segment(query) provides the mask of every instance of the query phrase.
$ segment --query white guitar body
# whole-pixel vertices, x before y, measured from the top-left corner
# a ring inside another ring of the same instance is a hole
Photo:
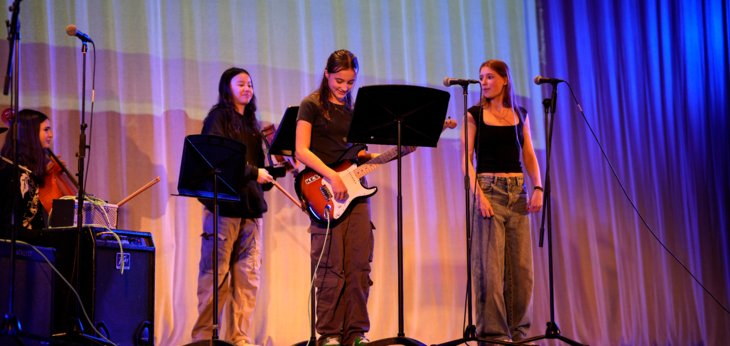
[[[354,199],[362,197],[369,197],[373,195],[377,192],[377,187],[365,188],[360,182],[360,180],[354,172],[358,167],[357,165],[353,163],[348,168],[343,171],[338,172],[339,175],[346,187],[348,195],[346,200],[339,201],[334,198],[333,191],[331,184],[327,179],[321,179],[323,192],[326,198],[329,198],[329,202],[327,207],[332,209],[331,214],[333,219],[337,220],[344,214],[348,207]]]

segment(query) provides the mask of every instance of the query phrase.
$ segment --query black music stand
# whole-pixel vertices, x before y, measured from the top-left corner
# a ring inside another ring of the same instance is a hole
[[[296,127],[299,106],[288,106],[275,133],[269,149],[269,155],[295,156],[295,151]],[[315,313],[315,307],[314,287],[310,285],[310,335],[309,339],[294,344],[294,346],[305,346],[309,345],[314,346],[317,344],[315,325],[316,314]],[[310,270],[312,276],[314,268]]]
[[[233,345],[230,343],[218,339],[218,265],[217,261],[218,239],[218,202],[222,200],[227,201],[240,201],[240,197],[238,192],[245,182],[243,171],[246,164],[245,158],[246,150],[245,145],[234,140],[218,136],[208,135],[189,135],[185,139],[178,183],[178,196],[193,197],[206,200],[213,200],[214,227],[213,264],[214,279],[213,284],[213,328],[211,340],[203,340],[187,344],[200,346],[207,345]]]
[[[266,136],[263,136],[264,143],[268,152],[267,157],[269,165],[264,167],[274,179],[284,177],[289,169],[286,164],[275,163],[272,159],[272,155],[281,156],[294,156],[296,121],[299,106],[290,106],[286,109],[278,128],[277,127],[270,143]],[[291,169],[294,169],[293,163]]]
[[[398,301],[399,327],[397,337],[371,341],[368,345],[426,345],[419,341],[406,337],[404,331],[403,300],[403,268],[402,209],[402,183],[401,174],[402,146],[419,146],[436,147],[445,121],[450,94],[441,90],[424,87],[404,85],[376,85],[359,88],[353,118],[347,142],[397,145],[397,205]]]
[[[294,156],[296,131],[296,125],[299,107],[300,106],[289,106],[286,110],[278,127],[275,133],[269,149],[271,155]]]

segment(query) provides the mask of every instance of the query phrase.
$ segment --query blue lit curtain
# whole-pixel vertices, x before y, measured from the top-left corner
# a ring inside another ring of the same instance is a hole
[[[723,1],[546,1],[538,3],[541,41],[541,64],[544,75],[569,80],[586,115],[584,120],[566,85],[559,85],[552,159],[556,285],[556,320],[566,334],[594,344],[629,345],[687,345],[722,344],[728,337],[730,290],[729,181],[730,154],[727,97],[730,91],[728,4]],[[719,303],[700,287],[687,270],[701,282]],[[544,95],[549,97],[550,87],[544,87]],[[608,157],[604,160],[598,141]],[[592,137],[591,129],[596,131],[597,141]],[[538,298],[537,305],[546,303]]]
[[[88,191],[115,203],[158,175],[163,181],[120,208],[120,229],[152,232],[156,245],[155,340],[158,345],[177,345],[190,341],[190,330],[196,316],[196,287],[202,208],[198,201],[175,197],[183,138],[200,131],[202,119],[215,101],[219,73],[233,65],[244,67],[252,73],[259,106],[260,121],[278,123],[287,106],[296,104],[319,84],[326,58],[334,49],[347,48],[359,55],[361,67],[357,85],[402,84],[425,86],[451,91],[449,114],[461,123],[462,89],[441,87],[443,76],[476,78],[481,61],[494,57],[509,62],[519,100],[529,111],[542,170],[546,165],[541,102],[550,90],[531,83],[537,73],[568,80],[627,192],[654,233],[725,306],[729,306],[728,175],[727,113],[728,75],[728,5],[720,1],[680,2],[456,1],[164,1],[28,1],[21,2],[21,107],[37,108],[51,115],[55,133],[54,150],[74,168],[79,129],[81,57],[78,40],[65,34],[64,27],[72,22],[97,42],[95,109],[92,131]],[[661,247],[638,218],[617,183],[564,85],[560,85],[552,161],[556,320],[566,336],[594,345],[641,344],[717,344],[730,338],[730,318]],[[421,148],[403,161],[405,334],[430,345],[462,336],[466,274],[464,202],[458,128],[444,132],[437,148]],[[288,345],[309,338],[308,299],[309,276],[307,218],[276,190],[267,193],[270,210],[265,217],[263,278],[252,333],[257,344]],[[372,173],[369,181],[380,189],[371,199],[376,241],[370,300],[371,340],[395,336],[398,331],[396,256],[396,169],[393,163]],[[547,250],[537,246],[539,215],[533,217],[536,280],[531,335],[542,334],[549,315]],[[472,87],[467,103],[477,102],[478,88]],[[293,192],[291,176],[280,181]],[[7,45],[0,44],[0,56],[7,56]]]

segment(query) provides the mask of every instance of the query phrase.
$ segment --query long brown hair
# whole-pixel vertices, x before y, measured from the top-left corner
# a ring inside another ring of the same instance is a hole
[[[39,111],[31,109],[22,109],[17,117],[18,135],[17,163],[31,170],[36,178],[42,181],[45,176],[45,172],[48,161],[45,150],[40,140],[40,129],[43,122],[49,119],[47,115]],[[4,144],[0,152],[6,158],[13,159],[13,150],[14,136],[13,131],[8,131]]]
[[[494,71],[508,82],[504,87],[503,94],[503,106],[509,108],[513,108],[514,102],[513,95],[512,80],[508,65],[503,61],[495,59],[491,59],[484,62],[480,65],[479,70],[480,71],[485,67],[487,67]],[[483,105],[490,105],[491,99],[483,98],[481,101]]]
[[[325,70],[330,74],[339,72],[339,71],[351,69],[357,74],[359,69],[359,66],[357,58],[352,52],[344,49],[340,49],[335,51],[329,56]],[[327,77],[323,74],[323,76],[318,91],[317,90],[319,104],[323,111],[323,115],[327,120],[331,120],[330,114],[331,106],[329,99],[331,92],[329,88]],[[348,93],[345,98],[345,107],[352,110],[353,104],[351,93]]]

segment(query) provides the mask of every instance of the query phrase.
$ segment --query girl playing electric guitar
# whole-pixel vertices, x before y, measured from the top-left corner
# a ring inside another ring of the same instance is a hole
[[[317,306],[316,330],[322,336],[318,345],[361,345],[369,341],[364,336],[370,327],[367,303],[371,282],[370,275],[374,243],[368,199],[355,200],[346,213],[330,224],[321,222],[313,218],[309,228],[311,235],[311,258],[314,267],[319,260],[315,279]],[[332,197],[338,200],[347,200],[347,188],[335,170],[330,167],[352,146],[346,141],[353,115],[353,101],[350,93],[356,81],[358,70],[358,61],[354,54],[346,50],[337,50],[329,56],[319,89],[302,100],[298,114],[296,134],[296,158],[309,168],[315,171],[331,183]],[[357,153],[357,159],[365,161],[377,156],[362,150]]]

